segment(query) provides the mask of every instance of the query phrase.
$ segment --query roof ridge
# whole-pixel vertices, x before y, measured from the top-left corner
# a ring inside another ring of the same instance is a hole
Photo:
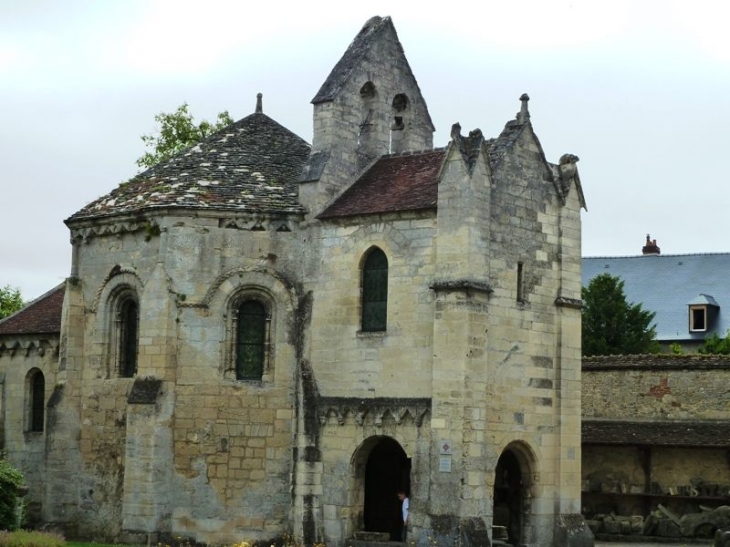
[[[435,147],[433,148],[417,150],[412,150],[395,153],[385,154],[381,155],[378,159],[384,159],[420,155],[428,153],[441,152],[445,151],[447,147]]]
[[[583,256],[582,259],[613,259],[636,258],[645,258],[649,257],[658,258],[681,257],[698,256],[719,256],[723,255],[730,256],[730,252],[700,252],[696,253],[682,253],[654,255],[615,255],[611,256],[607,255],[593,256]]]
[[[369,51],[369,44],[389,25],[393,27],[390,16],[381,17],[375,16],[367,20],[330,72],[311,102],[313,104],[331,101],[349,78],[355,66]]]

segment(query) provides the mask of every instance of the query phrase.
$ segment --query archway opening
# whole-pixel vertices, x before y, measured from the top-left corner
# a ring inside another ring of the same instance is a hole
[[[493,499],[493,533],[495,537],[501,532],[506,532],[506,541],[513,546],[522,543],[523,515],[523,483],[521,466],[517,456],[514,451],[507,449],[501,455],[496,466]]]
[[[408,496],[410,492],[410,479],[411,461],[397,441],[388,437],[382,437],[372,449],[368,457],[365,469],[364,486],[364,527],[366,531],[381,532],[389,532],[391,541],[400,541],[402,530],[401,503],[397,496],[399,490],[404,490]]]

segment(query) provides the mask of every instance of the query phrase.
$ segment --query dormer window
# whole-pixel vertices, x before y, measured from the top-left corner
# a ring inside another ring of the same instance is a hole
[[[713,324],[719,310],[719,305],[711,295],[701,294],[699,296],[688,303],[689,311],[689,332],[707,332],[712,329]]]
[[[690,306],[690,332],[703,332],[707,330],[707,310],[706,306]]]

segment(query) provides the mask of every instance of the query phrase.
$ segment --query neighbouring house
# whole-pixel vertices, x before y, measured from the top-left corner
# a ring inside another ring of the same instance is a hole
[[[641,303],[644,309],[655,312],[656,338],[666,350],[670,344],[679,344],[687,351],[695,351],[707,337],[714,334],[724,338],[730,328],[730,283],[727,278],[730,267],[730,253],[719,253],[672,255],[661,255],[656,241],[647,236],[646,244],[642,249],[642,255],[611,257],[583,257],[582,262],[582,276],[584,287],[597,275],[607,273],[620,278],[624,283],[624,289],[628,302]],[[723,306],[727,309],[722,313]]]
[[[254,113],[110,191],[66,220],[72,240],[72,266],[65,290],[60,333],[30,332],[36,346],[48,334],[44,355],[14,351],[21,334],[1,322],[0,369],[4,376],[0,418],[9,455],[24,469],[42,522],[64,529],[69,535],[149,543],[170,534],[210,543],[277,542],[286,535],[334,546],[362,538],[386,540],[401,537],[399,489],[410,493],[409,538],[419,545],[592,545],[592,537],[581,516],[580,209],[585,207],[575,156],[566,153],[557,163],[548,162],[531,123],[527,94],[521,97],[519,111],[498,137],[486,140],[478,129],[464,136],[456,123],[446,148],[433,148],[431,117],[390,18],[373,17],[362,28],[314,97],[314,134],[311,146],[265,114],[260,95]],[[45,422],[41,432],[14,418],[37,404],[32,369],[44,373]],[[34,446],[41,447],[32,462],[23,455]]]

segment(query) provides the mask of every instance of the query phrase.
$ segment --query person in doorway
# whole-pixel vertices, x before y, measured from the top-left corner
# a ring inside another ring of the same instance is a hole
[[[409,513],[409,499],[404,490],[400,490],[397,494],[399,500],[402,502],[401,509],[403,525],[402,530],[402,541],[406,543],[407,536],[407,532]]]

